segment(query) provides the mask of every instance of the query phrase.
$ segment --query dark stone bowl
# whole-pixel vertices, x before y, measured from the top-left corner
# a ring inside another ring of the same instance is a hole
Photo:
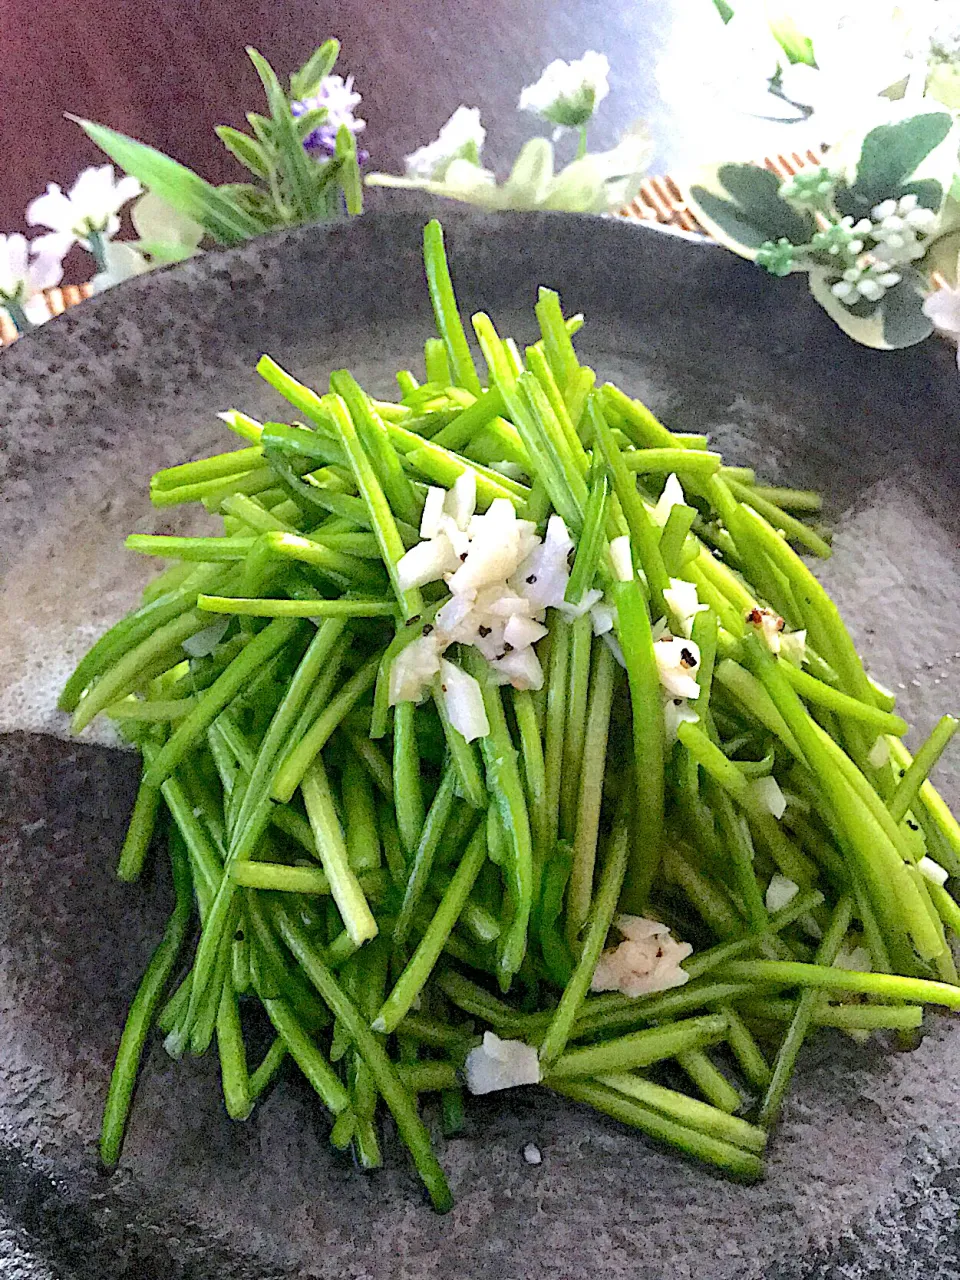
[[[957,1038],[951,1020],[940,1016],[913,1055],[823,1034],[806,1052],[763,1185],[747,1188],[717,1178],[603,1119],[536,1092],[520,1091],[471,1105],[469,1133],[442,1149],[458,1205],[444,1220],[426,1208],[408,1164],[394,1145],[386,1172],[367,1178],[329,1152],[324,1119],[303,1084],[288,1074],[246,1125],[230,1124],[222,1111],[213,1061],[170,1063],[155,1046],[142,1080],[121,1168],[109,1181],[96,1172],[95,1141],[110,1063],[128,1001],[164,918],[166,883],[119,887],[111,873],[136,784],[134,758],[97,745],[67,743],[53,703],[58,684],[91,637],[132,603],[148,569],[120,549],[125,532],[178,528],[170,514],[149,509],[145,480],[156,467],[213,449],[226,438],[214,412],[236,404],[262,416],[278,403],[252,370],[264,350],[310,380],[346,364],[373,390],[387,391],[392,370],[413,364],[430,323],[420,258],[420,217],[403,215],[283,234],[134,281],[56,320],[0,358],[0,548],[0,1001],[0,1275],[29,1277],[332,1277],[619,1278],[904,1277],[960,1275]],[[898,691],[903,710],[922,734],[960,690],[959,385],[951,351],[935,341],[899,354],[867,351],[845,339],[807,295],[802,279],[774,280],[717,248],[618,222],[538,215],[488,217],[452,208],[444,213],[454,273],[464,307],[489,309],[504,330],[529,339],[536,285],[548,282],[589,319],[578,344],[585,358],[682,429],[706,430],[731,461],[755,464],[769,480],[821,487],[837,530],[835,557],[823,570],[878,678]],[[525,1164],[521,1148],[532,1139],[544,1153],[539,1168]],[[956,768],[940,771],[947,797],[960,798]]]

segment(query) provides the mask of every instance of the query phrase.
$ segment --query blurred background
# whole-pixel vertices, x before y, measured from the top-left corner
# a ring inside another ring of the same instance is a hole
[[[502,172],[525,139],[543,131],[535,117],[515,110],[519,94],[553,58],[576,59],[589,47],[610,57],[610,92],[591,127],[591,149],[611,147],[625,127],[640,117],[647,122],[655,144],[649,172],[662,173],[694,160],[762,150],[779,127],[770,121],[716,116],[716,102],[704,103],[705,82],[699,64],[704,47],[713,55],[725,29],[711,0],[337,0],[43,0],[35,5],[3,0],[0,6],[0,92],[3,101],[0,182],[0,227],[22,229],[24,206],[52,180],[67,187],[85,165],[103,163],[103,156],[64,115],[66,111],[102,122],[160,148],[215,182],[236,180],[236,166],[212,132],[217,123],[245,127],[244,110],[260,107],[263,93],[243,46],[254,43],[283,77],[329,34],[342,40],[341,68],[353,74],[362,94],[370,168],[402,172],[404,156],[435,134],[459,104],[478,107],[488,131],[484,162]],[[734,75],[727,85],[732,97],[739,93]]]

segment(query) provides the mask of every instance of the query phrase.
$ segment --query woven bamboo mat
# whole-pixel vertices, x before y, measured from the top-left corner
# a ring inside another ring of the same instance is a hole
[[[701,235],[708,235],[687,206],[677,182],[669,176],[649,178],[643,182],[635,199],[617,215],[631,220],[653,222]],[[765,157],[763,164],[782,179],[794,175],[799,169],[820,163],[820,156],[812,150],[802,153],[794,153]],[[51,316],[56,316],[90,296],[92,291],[89,284],[50,289],[45,295]],[[4,311],[0,310],[0,344],[6,345],[14,341],[17,335],[12,323]]]

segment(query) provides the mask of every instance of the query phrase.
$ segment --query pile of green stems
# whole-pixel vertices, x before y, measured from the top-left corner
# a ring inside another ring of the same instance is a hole
[[[100,1152],[107,1167],[117,1163],[141,1055],[154,1027],[173,1056],[217,1049],[227,1112],[244,1120],[289,1057],[331,1115],[331,1142],[369,1169],[382,1164],[379,1114],[389,1111],[436,1209],[452,1204],[419,1097],[437,1093],[444,1134],[464,1126],[463,1061],[486,1030],[537,1047],[543,1085],[743,1179],[756,1178],[805,1037],[818,1026],[916,1040],[924,1004],[960,1008],[960,992],[948,942],[960,919],[953,895],[917,870],[923,855],[960,874],[960,829],[927,777],[957,724],[946,716],[912,760],[891,697],[870,680],[835,606],[793,547],[828,556],[816,494],[758,485],[751,469],[726,466],[701,435],[668,431],[647,409],[579,363],[557,294],[542,288],[535,310],[541,337],[523,352],[479,313],[472,324],[487,370],[482,381],[457,308],[438,223],[425,228],[425,268],[439,334],[425,343],[426,381],[401,370],[397,402],[371,398],[347,371],[334,372],[322,396],[264,356],[258,371],[286,399],[293,424],[222,415],[245,447],[156,473],[150,493],[158,508],[196,502],[222,519],[222,535],[203,537],[130,536],[130,547],[171,562],[145,591],[142,605],[108,632],[81,662],[60,699],[78,731],[103,712],[141,749],[145,769],[118,867],[123,880],[138,878],[156,834],[166,841],[176,905],[129,1012],[107,1101]],[[432,622],[443,585],[400,591],[395,564],[417,537],[426,485],[450,486],[467,467],[476,474],[479,510],[504,497],[540,528],[557,511],[575,542],[568,602],[598,584],[616,607],[622,668],[589,619],[549,610],[541,691],[501,688],[476,650],[447,651],[480,680],[490,735],[470,744],[451,726],[437,682],[424,702],[387,705],[391,661]],[[591,977],[619,909],[656,917],[694,945],[686,986],[644,997],[590,993]],[[673,577],[695,583],[702,604],[691,631],[700,651],[698,719],[667,743],[651,624],[672,617],[664,595]],[[767,605],[808,638],[803,669],[773,655],[748,617]],[[668,473],[677,474],[687,496],[660,528],[650,514]],[[612,573],[609,540],[626,533],[638,575],[623,583]],[[772,774],[790,800],[780,821],[760,802],[753,782]],[[788,905],[769,913],[764,889],[775,872],[799,886]],[[868,951],[869,973],[834,966],[842,947]]]

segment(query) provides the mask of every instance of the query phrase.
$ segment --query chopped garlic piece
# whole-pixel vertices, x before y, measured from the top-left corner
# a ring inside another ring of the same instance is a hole
[[[613,630],[617,615],[615,606],[602,599],[591,608],[592,629],[595,636],[601,636]]]
[[[922,857],[917,865],[920,872],[926,879],[935,884],[942,887],[946,882],[949,877],[947,871],[935,861],[927,856]]]
[[[447,490],[437,486],[430,486],[427,490],[422,513],[420,528],[420,538],[425,539],[430,539],[436,536],[441,530],[441,519],[444,513],[444,503],[447,496]]]
[[[694,619],[697,613],[708,609],[708,605],[699,602],[695,584],[678,578],[671,578],[669,587],[663,591],[664,598],[680,629],[683,636],[690,639]]]
[[[503,1040],[488,1030],[484,1035],[482,1045],[471,1049],[467,1056],[464,1068],[467,1086],[470,1093],[478,1095],[529,1084],[539,1083],[541,1078],[539,1059],[536,1049],[519,1040]]]
[[[863,945],[856,946],[844,945],[840,950],[833,963],[833,967],[858,972],[872,972],[872,958],[868,949]]]
[[[614,923],[625,939],[615,947],[604,951],[596,967],[591,984],[593,991],[619,991],[632,998],[681,986],[689,980],[689,974],[680,967],[680,962],[692,954],[693,948],[687,943],[678,943],[673,940],[666,925],[643,917],[620,915]]]
[[[686,505],[684,492],[676,475],[671,473],[667,478],[659,499],[651,514],[656,524],[662,528],[666,523],[674,506],[679,505]]]
[[[422,697],[426,687],[440,669],[440,657],[436,638],[432,635],[419,637],[404,648],[397,656],[390,667],[389,688],[389,705],[407,701],[418,701]]]
[[[755,801],[774,816],[778,820],[782,818],[786,808],[786,800],[780,786],[771,774],[757,779],[749,784],[748,791]]]
[[[629,535],[621,535],[611,540],[609,546],[610,554],[614,573],[618,580],[624,582],[632,580],[634,573]]]
[[[466,531],[476,509],[476,474],[471,468],[467,468],[459,476],[453,486],[445,496],[444,507],[445,513],[451,516],[461,531]]]
[[[664,704],[665,737],[667,745],[671,746],[677,741],[679,725],[683,723],[698,723],[700,718],[685,698],[668,698]]]
[[[530,618],[514,615],[507,619],[504,629],[504,643],[510,645],[515,650],[523,649],[535,643],[546,635],[548,628]]]
[[[397,581],[402,592],[440,579],[444,574],[457,568],[459,560],[450,541],[443,533],[434,538],[418,543],[405,553],[397,563]]]
[[[602,590],[595,588],[591,588],[583,593],[578,604],[571,604],[564,600],[557,606],[561,614],[570,621],[583,616],[589,612],[603,597]]]
[[[694,676],[700,661],[699,647],[692,641],[676,637],[666,632],[653,645],[661,684],[670,696],[695,699],[699,697],[700,688]]]
[[[480,686],[474,677],[443,658],[440,662],[441,689],[443,696],[445,709],[452,725],[468,742],[487,735],[490,729]]]
[[[529,690],[536,691],[543,687],[544,675],[538,656],[532,646],[527,648],[508,653],[492,662],[492,666],[502,684],[510,683],[518,691]]]
[[[799,891],[799,885],[790,879],[776,872],[772,877],[767,888],[765,898],[765,905],[768,912],[776,913],[791,902]]]
[[[747,622],[757,628],[772,653],[779,654],[782,641],[782,634],[784,626],[784,619],[769,609],[756,607],[747,614]]]
[[[882,768],[889,763],[890,757],[890,752],[888,743],[884,735],[879,735],[870,750],[867,757],[868,761],[873,767],[878,769]]]
[[[802,667],[806,660],[806,629],[790,632],[781,632],[779,638],[779,648],[780,656],[788,661],[796,667]]]

